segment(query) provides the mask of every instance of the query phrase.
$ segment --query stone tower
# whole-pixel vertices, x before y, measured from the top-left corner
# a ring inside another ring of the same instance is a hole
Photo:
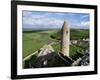
[[[65,56],[69,57],[69,42],[70,44],[69,40],[70,38],[69,37],[70,31],[69,30],[69,26],[67,22],[65,20],[61,30],[61,53]]]

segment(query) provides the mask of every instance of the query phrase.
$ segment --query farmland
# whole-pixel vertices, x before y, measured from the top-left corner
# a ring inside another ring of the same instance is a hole
[[[55,43],[53,44],[52,45],[52,46],[57,54],[60,50],[60,40],[61,34],[60,36],[60,31],[59,29],[55,29],[53,30],[46,30],[38,31],[40,30],[34,31],[23,31],[23,58],[24,58],[38,50],[46,44]],[[80,30],[75,29],[71,29],[70,32],[70,40],[78,40],[76,41],[81,40],[81,44],[74,44],[70,45],[70,57],[73,57],[71,58],[76,59],[82,55],[84,51],[84,49],[88,47],[90,45],[87,43],[82,42],[82,39],[85,38],[89,38],[89,30],[86,30],[82,29],[84,30],[80,29],[82,30],[78,29]]]
[[[34,52],[38,50],[42,47],[44,46],[42,45],[49,44],[52,42],[57,42],[57,40],[50,38],[50,36],[52,33],[56,33],[57,30],[50,30],[48,31],[34,31],[36,32],[32,31],[24,31],[23,34],[23,58],[24,58]],[[57,49],[59,47],[55,44],[56,45],[52,45]]]

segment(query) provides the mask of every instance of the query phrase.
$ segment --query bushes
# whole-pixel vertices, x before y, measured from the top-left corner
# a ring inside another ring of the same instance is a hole
[[[61,31],[59,29],[57,32],[50,35],[50,36],[52,39],[61,40]]]
[[[54,35],[50,35],[51,38],[54,39],[57,37]]]

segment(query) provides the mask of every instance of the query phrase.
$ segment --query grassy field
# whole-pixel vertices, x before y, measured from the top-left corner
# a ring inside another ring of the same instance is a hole
[[[38,50],[46,44],[49,44],[53,42],[56,43],[51,46],[54,48],[55,52],[59,52],[60,50],[60,45],[59,40],[60,42],[60,38],[61,34],[60,36],[60,30],[48,30],[44,31],[23,31],[23,58],[24,58],[32,53],[33,53]],[[71,29],[70,32],[70,39],[72,40],[73,39],[88,38],[89,36],[89,30],[77,30]],[[76,57],[81,54],[83,50],[82,46],[72,45],[70,45],[70,56],[74,59],[78,58]],[[83,44],[81,45],[86,45],[84,44]]]
[[[49,44],[52,42],[57,42],[57,40],[50,38],[50,36],[51,34],[56,32],[58,30],[50,30],[48,31],[35,31],[37,32],[31,31],[24,31],[23,34],[23,58],[24,58],[30,54],[38,50],[42,47],[44,46],[42,45]],[[58,48],[56,45],[52,45],[56,48]],[[58,49],[56,49],[56,50],[57,50]]]
[[[74,40],[77,39],[75,40],[85,38],[89,38],[89,30],[87,29],[71,29],[70,32],[70,39],[72,40]]]

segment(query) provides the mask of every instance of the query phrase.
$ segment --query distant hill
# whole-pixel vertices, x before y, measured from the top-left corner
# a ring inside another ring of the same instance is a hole
[[[52,30],[56,30],[60,28],[23,28],[23,31],[45,31]]]

